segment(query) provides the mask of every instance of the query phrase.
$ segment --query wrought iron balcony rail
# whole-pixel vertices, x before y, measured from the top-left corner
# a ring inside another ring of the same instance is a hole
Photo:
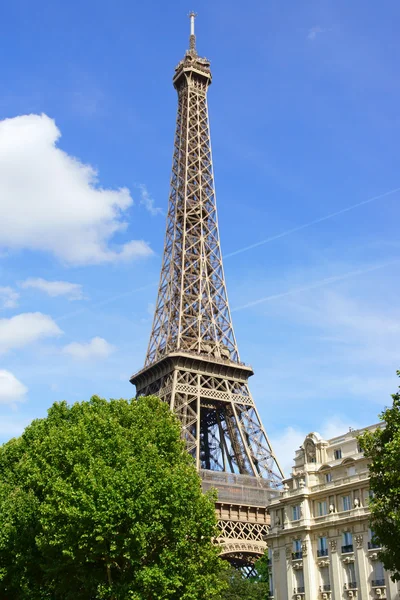
[[[372,580],[372,586],[374,587],[378,587],[385,586],[385,579],[378,579],[376,580]]]
[[[329,584],[319,585],[319,591],[322,592],[331,591],[331,585]]]
[[[368,543],[368,549],[377,549],[381,548],[381,545],[377,543],[370,541]]]
[[[353,544],[349,544],[341,547],[341,552],[344,553],[348,553],[353,552]]]
[[[303,555],[303,553],[302,551],[298,551],[296,552],[292,552],[292,559],[302,559]]]
[[[328,556],[328,549],[321,549],[317,550],[317,556],[319,557]]]
[[[344,587],[345,591],[346,589],[350,590],[354,590],[358,588],[357,583],[358,582],[349,582],[346,584],[345,582]]]
[[[303,586],[301,587],[294,588],[294,593],[297,594],[301,594],[305,593],[305,587]]]

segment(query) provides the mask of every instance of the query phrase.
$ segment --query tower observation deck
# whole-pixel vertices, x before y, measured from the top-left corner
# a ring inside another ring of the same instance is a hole
[[[189,48],[175,69],[173,83],[178,95],[178,104],[166,232],[159,287],[152,329],[144,367],[129,379],[137,388],[137,395],[156,395],[169,404],[181,423],[183,437],[200,473],[204,490],[214,487],[219,491],[216,509],[219,519],[221,554],[233,563],[241,566],[252,563],[264,550],[269,520],[266,508],[270,497],[278,492],[282,479],[282,472],[270,444],[248,386],[248,379],[253,373],[252,368],[240,361],[228,301],[219,239],[207,99],[207,94],[212,78],[209,61],[196,53],[195,16],[192,12]]]

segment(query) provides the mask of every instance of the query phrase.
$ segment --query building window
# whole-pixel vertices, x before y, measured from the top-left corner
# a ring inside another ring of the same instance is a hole
[[[302,547],[301,544],[301,540],[299,539],[297,539],[293,541],[293,548],[295,552],[297,552],[301,551]]]
[[[381,544],[376,541],[373,541],[374,535],[374,534],[373,530],[369,529],[369,534],[368,549],[374,549],[381,548]]]
[[[300,519],[300,505],[296,505],[292,507],[292,511],[293,521],[301,520]]]
[[[343,554],[344,553],[348,553],[353,551],[353,542],[352,533],[348,532],[344,532],[343,535],[343,544],[341,549]]]
[[[375,587],[380,586],[384,586],[385,584],[385,576],[383,564],[378,561],[374,563],[372,586]]]
[[[362,453],[363,451],[359,443],[357,445],[357,451],[358,453]]]
[[[346,511],[351,510],[351,500],[349,495],[347,495],[342,497],[342,505],[343,511]]]
[[[301,594],[305,592],[303,571],[302,570],[298,570],[295,574],[295,594]]]
[[[317,516],[322,516],[327,515],[327,501],[317,502]]]
[[[335,460],[341,459],[342,457],[342,450],[340,449],[336,449],[334,452],[334,456]]]
[[[323,592],[331,591],[330,579],[329,572],[329,568],[330,567],[327,566],[320,568],[320,574],[321,580],[320,591]]]
[[[301,559],[302,557],[302,544],[301,539],[298,539],[293,541],[293,549],[292,558],[295,559]]]
[[[351,590],[352,589],[356,589],[357,587],[356,577],[355,572],[355,567],[354,563],[350,563],[346,565],[346,570],[347,588]]]
[[[328,483],[332,482],[332,474],[333,473],[329,472],[325,474],[325,479],[326,483]]]
[[[322,537],[318,538],[318,543],[317,556],[319,557],[328,555],[327,538],[325,537]]]

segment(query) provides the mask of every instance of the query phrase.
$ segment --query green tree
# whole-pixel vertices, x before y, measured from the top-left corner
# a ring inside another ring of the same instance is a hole
[[[269,575],[268,556],[266,552],[255,564],[257,574],[247,578],[243,576],[241,572],[231,567],[222,573],[222,579],[226,586],[220,597],[220,600],[267,600],[269,593]]]
[[[370,476],[370,486],[373,496],[370,500],[371,520],[371,528],[374,533],[374,540],[381,545],[380,558],[385,568],[391,572],[393,580],[400,580],[400,438],[400,392],[392,395],[393,403],[391,408],[387,408],[380,414],[380,419],[385,422],[385,427],[377,429],[373,432],[366,432],[359,437],[359,442],[364,453],[371,461],[369,466]]]
[[[21,436],[0,447],[0,597],[9,600],[85,600],[98,599],[121,600],[196,600],[217,598],[225,584],[221,580],[221,561],[211,540],[216,534],[214,499],[202,494],[200,481],[192,460],[181,441],[179,424],[166,405],[154,397],[142,398],[137,401],[117,400],[106,401],[95,396],[90,401],[75,404],[57,403],[50,408],[47,418],[34,421]]]

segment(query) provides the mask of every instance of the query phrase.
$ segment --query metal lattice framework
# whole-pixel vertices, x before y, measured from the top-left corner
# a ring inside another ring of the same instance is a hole
[[[207,91],[211,81],[210,62],[197,55],[194,32],[194,16],[192,12],[190,48],[176,68],[173,82],[178,94],[178,106],[166,235],[159,288],[152,330],[144,368],[131,378],[137,389],[137,395],[156,395],[168,403],[180,420],[188,451],[193,457],[205,483],[212,481],[222,494],[229,490],[231,503],[239,501],[240,507],[255,504],[265,507],[270,492],[280,487],[282,473],[261,422],[247,382],[253,372],[251,368],[240,361],[228,303],[219,238],[207,102]],[[229,519],[220,519],[221,543],[239,544],[243,553],[247,542],[253,549],[266,547],[261,537],[266,533],[266,523],[248,525],[245,510],[235,524]],[[225,475],[235,479],[226,484],[220,477]],[[258,481],[264,481],[265,489],[260,487]]]

